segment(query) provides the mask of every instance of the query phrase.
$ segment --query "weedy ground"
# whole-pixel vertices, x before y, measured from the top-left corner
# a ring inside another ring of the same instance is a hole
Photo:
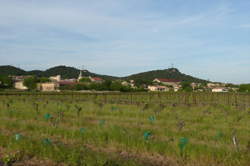
[[[196,106],[189,106],[175,105],[169,106],[162,104],[125,104],[107,103],[96,101],[79,100],[79,97],[59,96],[6,96],[2,95],[0,98],[0,165],[16,166],[27,165],[40,166],[44,165],[51,166],[61,165],[79,166],[83,165],[94,166],[135,166],[139,165],[162,166],[250,166],[250,110],[246,109],[242,110],[224,105]],[[181,147],[180,139],[187,139],[187,142]]]

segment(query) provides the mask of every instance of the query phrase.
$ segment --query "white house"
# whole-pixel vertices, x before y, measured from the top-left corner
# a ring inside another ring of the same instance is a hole
[[[125,81],[123,81],[120,83],[124,86],[129,86],[133,88],[136,88],[134,80],[129,80],[129,82]]]
[[[214,88],[213,87],[212,92],[228,92],[228,90],[226,88],[222,87],[216,87],[218,88]]]
[[[219,83],[207,83],[207,87],[213,89],[211,88],[223,87],[226,85]]]
[[[24,82],[22,81],[18,81],[14,83],[14,87],[17,89],[22,90],[27,90],[28,89],[25,85],[24,87]]]
[[[49,79],[53,82],[57,82],[61,81],[61,75],[56,75],[58,76],[51,76]]]
[[[170,91],[168,90],[170,89],[165,86],[153,85],[149,85],[148,88],[148,90],[153,91]]]

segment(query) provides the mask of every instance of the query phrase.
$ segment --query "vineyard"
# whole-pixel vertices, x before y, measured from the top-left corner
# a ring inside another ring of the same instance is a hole
[[[124,166],[213,166],[250,166],[250,94],[224,93],[85,93],[10,93],[0,93],[0,165],[17,166],[40,166],[44,165],[51,166]]]

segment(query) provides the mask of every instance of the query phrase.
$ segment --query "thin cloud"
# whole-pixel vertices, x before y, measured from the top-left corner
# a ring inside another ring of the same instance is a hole
[[[246,10],[242,11],[243,5],[230,0],[212,0],[208,2],[199,2],[194,0],[188,1],[177,1],[133,0],[110,0],[96,1],[78,0],[72,1],[62,0],[48,1],[50,0],[36,1],[21,1],[17,0],[5,1],[0,1],[0,58],[2,64],[28,64],[32,66],[39,63],[52,65],[57,64],[66,64],[72,66],[78,66],[83,64],[90,67],[93,71],[109,74],[119,75],[132,73],[160,67],[167,67],[172,63],[176,63],[185,73],[191,71],[190,66],[194,66],[198,63],[209,67],[203,71],[200,77],[207,78],[206,74],[214,78],[209,79],[218,79],[218,74],[214,71],[219,71],[220,68],[239,67],[234,61],[244,61],[250,65],[249,54],[249,44],[250,40],[245,33],[250,26],[247,22],[250,13]],[[218,65],[211,63],[227,59],[233,62],[230,65],[225,63]],[[225,77],[223,78],[230,78],[230,74],[225,70],[221,70]],[[234,81],[246,81],[247,78],[241,78]],[[247,70],[241,70],[247,75]],[[213,73],[208,69],[214,68]],[[241,28],[235,28],[236,25]]]

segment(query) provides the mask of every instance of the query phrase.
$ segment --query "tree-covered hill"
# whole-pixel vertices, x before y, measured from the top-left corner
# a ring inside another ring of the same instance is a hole
[[[26,73],[27,72],[19,68],[13,66],[7,65],[5,66],[0,66],[0,75],[4,76],[15,75],[25,75]]]
[[[39,70],[34,70],[26,72],[27,75],[31,75],[42,76],[43,75],[43,71]]]
[[[59,66],[53,67],[44,71],[38,70],[27,71],[11,66],[0,66],[0,75],[8,76],[13,75],[32,75],[50,77],[50,76],[61,75],[61,76],[63,79],[70,78],[78,78],[80,71],[79,69],[73,67],[63,66]],[[110,80],[119,79],[116,77],[92,73],[86,70],[85,69],[82,73],[83,76],[85,76],[100,77],[107,80]]]
[[[62,78],[78,78],[80,71],[80,70],[73,67],[63,66],[58,66],[54,67],[44,71],[43,74],[43,76],[49,77],[50,76],[61,75]],[[107,80],[113,80],[118,78],[111,76],[103,75],[92,73],[87,70],[84,70],[82,73],[83,76],[85,76],[100,77]]]
[[[159,70],[155,70],[141,73],[135,74],[125,77],[124,78],[124,79],[131,80],[146,80],[151,81],[156,78],[163,78],[174,79],[182,81],[193,82],[199,82],[201,83],[208,82],[208,81],[201,79],[190,76],[180,72],[178,69],[174,68],[168,68],[170,69]]]
[[[183,81],[194,82],[206,82],[208,81],[197,78],[181,73],[178,69],[174,68],[168,68],[170,69],[159,70],[155,70],[141,73],[135,74],[125,77],[116,77],[105,75],[96,74],[88,71],[89,70],[84,70],[82,73],[83,76],[85,76],[100,77],[106,80],[113,80],[117,79],[128,80],[138,80],[151,81],[156,78],[162,78],[175,79]],[[79,69],[73,67],[63,66],[58,66],[50,68],[44,71],[38,70],[27,71],[11,66],[0,66],[0,75],[7,75],[5,76],[14,75],[32,75],[50,77],[50,76],[61,75],[62,79],[71,78],[78,78],[80,71]]]

